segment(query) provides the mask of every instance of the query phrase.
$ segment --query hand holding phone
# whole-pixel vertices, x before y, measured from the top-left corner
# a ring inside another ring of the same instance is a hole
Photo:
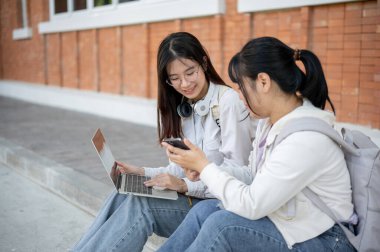
[[[186,150],[189,150],[189,147],[186,145],[185,144],[181,138],[166,138],[162,140],[164,141],[162,142],[165,142],[175,147]]]

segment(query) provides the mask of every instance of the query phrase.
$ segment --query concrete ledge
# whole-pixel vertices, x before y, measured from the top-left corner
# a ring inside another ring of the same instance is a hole
[[[78,172],[71,168],[37,155],[30,151],[14,144],[0,137],[0,161],[6,164],[22,175],[30,179],[51,191],[55,193],[94,216],[106,197],[112,189],[112,186],[94,180],[85,175]]]
[[[70,110],[92,114],[109,118],[121,120],[144,125],[156,127],[157,110],[156,109],[156,100],[152,99],[146,99],[142,98],[89,91],[67,88],[48,86],[36,83],[29,83],[18,81],[0,80],[0,95],[43,105],[51,106]]]

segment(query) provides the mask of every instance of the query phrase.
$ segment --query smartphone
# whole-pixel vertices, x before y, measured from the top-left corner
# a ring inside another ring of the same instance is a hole
[[[186,150],[189,150],[189,147],[186,145],[185,144],[181,138],[166,138],[162,140],[164,141],[162,142],[165,142],[175,147]]]

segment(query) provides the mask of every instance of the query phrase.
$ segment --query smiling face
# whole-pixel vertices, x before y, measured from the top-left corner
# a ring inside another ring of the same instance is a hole
[[[204,72],[202,66],[198,62],[188,59],[183,58],[179,58],[172,61],[167,66],[168,83],[173,86],[175,90],[190,100],[196,101],[202,99],[207,93],[208,87],[208,83]]]

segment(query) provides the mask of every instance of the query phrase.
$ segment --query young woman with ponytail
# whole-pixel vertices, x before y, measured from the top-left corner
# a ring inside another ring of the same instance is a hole
[[[258,126],[248,167],[251,172],[251,182],[247,184],[220,170],[217,165],[208,160],[201,150],[189,141],[184,141],[191,149],[187,151],[165,145],[170,160],[185,168],[199,172],[202,180],[217,199],[208,200],[198,203],[190,212],[175,232],[159,251],[323,251],[355,251],[338,225],[310,201],[301,191],[306,187],[314,191],[342,221],[349,223],[354,218],[349,175],[342,150],[328,137],[322,134],[310,131],[296,132],[285,139],[274,148],[274,141],[285,125],[293,119],[304,117],[314,117],[322,120],[333,126],[335,119],[334,113],[325,110],[327,101],[334,112],[334,107],[328,95],[328,89],[321,65],[317,57],[310,50],[294,50],[277,39],[269,36],[250,40],[231,60],[229,66],[229,77],[238,85],[241,98],[253,116],[260,119]],[[303,64],[305,73],[298,67],[296,61]]]

